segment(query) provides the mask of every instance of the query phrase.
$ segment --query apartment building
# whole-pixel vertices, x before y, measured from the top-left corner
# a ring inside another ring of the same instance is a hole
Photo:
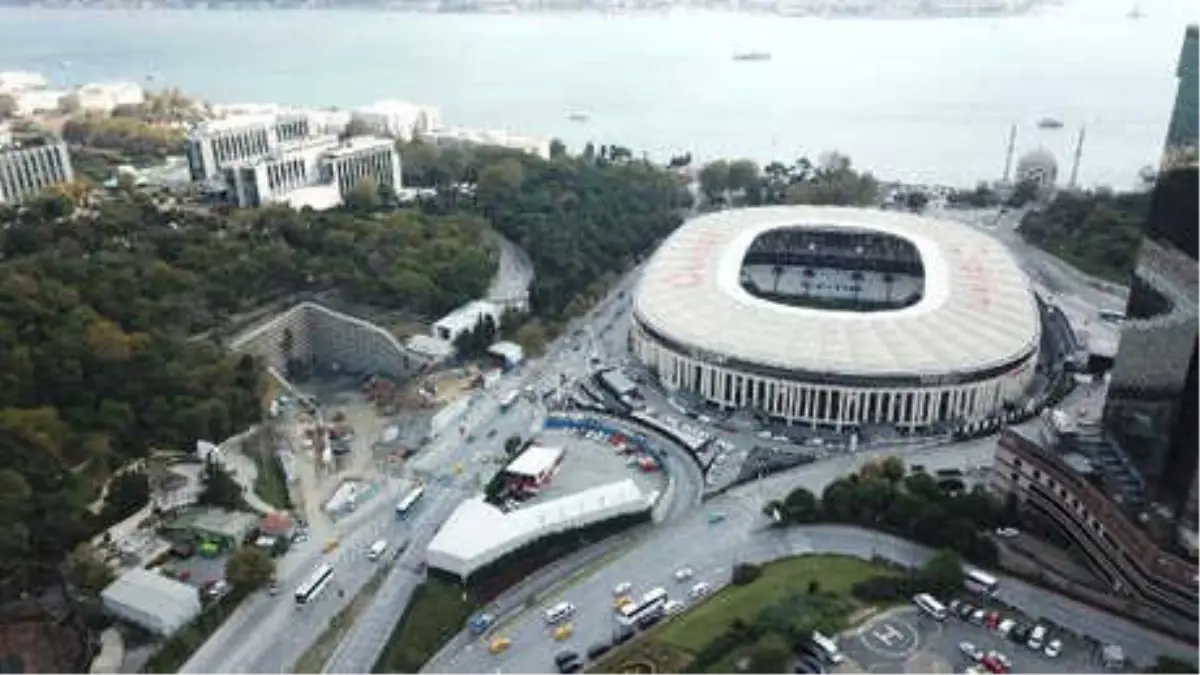
[[[186,152],[192,180],[200,182],[212,181],[222,177],[225,168],[234,164],[255,161],[271,155],[286,146],[303,142],[313,136],[313,128],[307,115],[301,112],[290,112],[277,114],[251,115],[208,121],[198,126],[189,134]]]
[[[272,204],[287,204],[296,208],[308,206],[319,210],[339,205],[366,176],[398,195],[402,187],[400,158],[391,138],[357,137],[342,142],[332,135],[278,146],[265,156],[227,163],[221,174],[229,201],[241,207],[254,207]]]
[[[42,143],[8,147],[0,146],[0,204],[17,204],[35,196],[48,187],[73,180],[74,176],[67,144],[56,140]]]
[[[989,485],[995,494],[1016,496],[1023,512],[1053,525],[1066,537],[1099,577],[1109,583],[1115,595],[1169,610],[1185,619],[1194,621],[1198,614],[1197,579],[1198,569],[1194,563],[1168,549],[1137,522],[1136,507],[1141,501],[1142,488],[1136,473],[1131,471],[1119,449],[1103,436],[1103,432],[1071,434],[1050,443],[1007,429],[999,439]]]
[[[1102,414],[1089,424],[1074,428],[1057,424],[1057,432],[1036,440],[1009,430],[1001,436],[990,481],[995,493],[1015,496],[1025,512],[1057,530],[1113,588],[1114,594],[1172,612],[1193,623],[1198,615],[1197,483],[1200,476],[1197,363],[1200,352],[1200,272],[1197,265],[1200,216],[1195,138],[1186,132],[1196,128],[1197,34],[1194,27],[1188,30],[1178,72],[1180,80],[1172,122],[1152,197],[1115,356],[1108,378],[1107,399]]]
[[[370,134],[395,138],[406,142],[421,134],[427,133],[441,127],[440,111],[436,108],[402,101],[386,100],[366,106],[355,108],[351,113],[350,119],[365,128]]]
[[[336,186],[342,198],[346,198],[364,177],[371,177],[379,186],[389,188],[393,193],[398,195],[402,187],[401,159],[393,141],[387,138],[357,137],[346,140],[341,146],[326,153],[324,159],[323,180]]]
[[[288,194],[302,188],[309,187],[319,182],[323,160],[326,153],[338,146],[337,136],[324,136],[283,148],[277,148],[268,155],[254,159],[230,163],[223,170],[224,181],[230,200],[242,207],[254,207],[285,201]]]

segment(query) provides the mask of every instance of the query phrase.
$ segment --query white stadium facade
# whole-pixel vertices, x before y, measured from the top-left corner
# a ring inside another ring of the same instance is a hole
[[[788,206],[730,210],[699,217],[684,224],[652,256],[635,293],[631,344],[635,355],[670,390],[684,390],[724,409],[748,408],[785,422],[843,429],[878,423],[911,432],[993,418],[1022,403],[1037,366],[1041,329],[1038,306],[1027,278],[1002,243],[966,225],[899,212],[833,207]]]

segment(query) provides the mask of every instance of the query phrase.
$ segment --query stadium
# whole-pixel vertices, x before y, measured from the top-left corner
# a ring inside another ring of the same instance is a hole
[[[701,216],[684,224],[663,243],[647,265],[635,294],[631,345],[636,358],[656,374],[666,389],[686,391],[724,409],[751,408],[779,421],[842,429],[879,423],[912,432],[994,418],[1022,403],[1036,371],[1041,331],[1039,309],[1027,278],[1001,243],[965,225],[897,212],[834,207],[789,206],[732,210]]]

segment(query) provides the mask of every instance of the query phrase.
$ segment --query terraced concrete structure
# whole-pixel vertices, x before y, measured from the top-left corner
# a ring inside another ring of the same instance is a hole
[[[279,376],[286,372],[286,363],[289,357],[309,362],[320,368],[338,367],[341,371],[357,373],[374,373],[400,379],[413,375],[425,362],[406,348],[394,335],[374,323],[339,312],[307,300],[233,338],[230,349],[258,357]],[[286,333],[291,330],[291,354],[286,353]]]

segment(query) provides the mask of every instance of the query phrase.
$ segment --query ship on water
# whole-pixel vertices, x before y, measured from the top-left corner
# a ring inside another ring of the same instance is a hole
[[[738,52],[733,55],[733,60],[738,61],[769,61],[773,56],[768,52],[752,51],[750,52]]]
[[[1064,125],[1062,121],[1051,117],[1045,117],[1038,121],[1037,126],[1042,129],[1061,129]]]

